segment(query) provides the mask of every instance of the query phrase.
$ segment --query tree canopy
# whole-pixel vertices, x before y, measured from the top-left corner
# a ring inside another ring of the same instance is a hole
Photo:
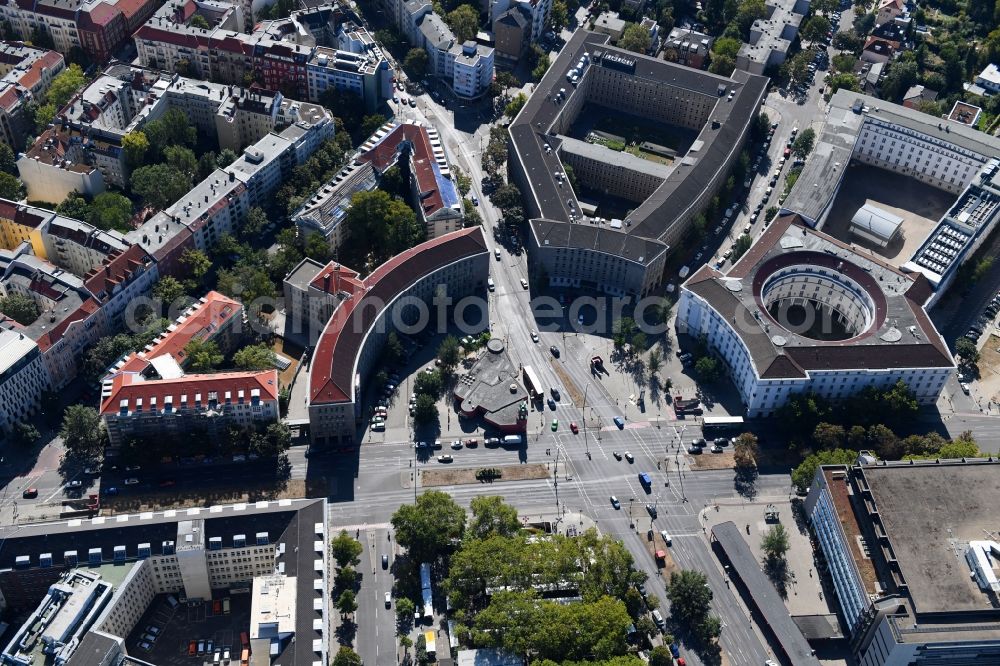
[[[341,530],[339,534],[331,540],[331,553],[339,566],[342,567],[357,565],[360,561],[360,556],[363,551],[363,547],[361,543],[349,535],[345,530]]]
[[[24,196],[24,187],[19,179],[7,172],[0,172],[0,198],[3,198],[15,201],[21,200]]]
[[[132,192],[142,198],[146,204],[158,209],[167,208],[189,191],[191,182],[188,176],[174,167],[167,164],[155,164],[142,167],[133,171],[130,181]]]
[[[651,43],[651,36],[649,30],[637,23],[628,23],[625,27],[621,37],[616,45],[620,48],[641,54],[645,54],[649,51]]]
[[[53,79],[46,93],[46,97],[47,101],[55,105],[58,109],[65,105],[69,100],[86,82],[86,77],[81,67],[76,64],[71,64]]]
[[[446,21],[455,35],[457,42],[462,43],[475,38],[479,27],[479,18],[478,11],[472,6],[464,3],[446,15]]]
[[[495,535],[503,537],[512,537],[520,531],[521,525],[517,511],[513,506],[506,504],[501,496],[477,496],[472,499],[471,503],[472,519],[466,532],[467,537],[482,539]]]
[[[420,495],[415,504],[404,504],[393,515],[391,521],[396,533],[397,542],[408,548],[412,558],[418,562],[432,561],[451,551],[455,542],[462,537],[465,527],[466,513],[447,493],[431,490]]]
[[[277,358],[274,350],[269,347],[264,343],[257,343],[259,344],[249,345],[237,351],[233,356],[233,362],[236,367],[243,370],[264,370],[276,367]]]
[[[24,295],[13,292],[6,296],[0,299],[0,312],[23,326],[27,326],[34,322],[38,317],[39,313],[38,307],[34,300]]]
[[[351,205],[345,217],[346,228],[351,236],[353,250],[363,258],[366,267],[370,268],[381,264],[389,258],[414,246],[423,240],[425,231],[417,221],[413,210],[402,201],[392,198],[382,190],[357,192],[351,199]]]
[[[195,338],[189,341],[185,346],[183,352],[189,368],[193,372],[210,372],[219,366],[224,359],[223,355],[214,341]]]
[[[708,615],[713,597],[712,592],[707,583],[707,577],[703,573],[693,570],[672,571],[667,589],[667,596],[671,604],[671,613],[686,623],[695,624],[704,620]]]
[[[68,451],[83,456],[93,456],[99,453],[104,441],[103,424],[97,410],[92,407],[76,404],[67,407],[64,413],[60,434]]]

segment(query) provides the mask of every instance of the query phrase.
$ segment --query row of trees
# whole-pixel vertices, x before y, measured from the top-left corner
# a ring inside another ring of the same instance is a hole
[[[838,464],[853,464],[862,450],[872,451],[881,458],[893,460],[900,459],[954,459],[979,457],[983,455],[970,431],[963,432],[958,438],[950,441],[934,432],[923,435],[911,435],[901,439],[884,425],[876,425],[866,428],[856,425],[846,430],[843,426],[825,423],[821,423],[816,428],[813,438],[815,446],[821,449],[806,457],[792,472],[792,482],[803,493],[811,484],[816,471],[820,466]]]

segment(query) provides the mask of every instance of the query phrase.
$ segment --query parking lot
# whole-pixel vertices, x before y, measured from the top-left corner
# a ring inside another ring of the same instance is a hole
[[[173,608],[167,599],[173,595],[158,595],[125,642],[129,653],[159,666],[217,663],[223,666],[239,663],[241,650],[241,632],[249,632],[251,594],[230,594],[226,592],[213,601],[203,602],[179,603]],[[159,630],[154,641],[149,641],[150,627]],[[229,614],[224,612],[223,597],[229,598]],[[230,655],[230,663],[224,658],[227,648]],[[219,652],[219,660],[215,662],[215,652]],[[191,655],[192,641],[196,647]]]

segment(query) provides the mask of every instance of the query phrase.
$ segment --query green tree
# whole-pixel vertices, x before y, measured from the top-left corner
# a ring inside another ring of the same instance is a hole
[[[132,192],[142,198],[146,204],[158,209],[163,209],[168,207],[176,201],[190,189],[190,179],[182,172],[171,166],[164,164],[156,164],[142,167],[133,171],[130,181]]]
[[[351,566],[344,566],[336,572],[334,587],[339,590],[349,589],[353,590],[356,586],[358,581],[358,572]]]
[[[533,67],[531,75],[533,80],[538,81],[544,76],[550,65],[550,59],[547,53],[542,53],[541,57],[538,58],[535,66]]]
[[[459,341],[453,336],[448,334],[442,341],[438,349],[437,358],[440,362],[441,367],[443,372],[448,373],[457,365],[461,358]]]
[[[479,27],[479,18],[478,11],[470,5],[464,4],[458,7],[446,15],[446,22],[452,30],[458,42],[462,43],[475,38]]]
[[[119,231],[125,233],[132,229],[129,224],[133,213],[132,201],[120,193],[106,191],[95,196],[89,207],[87,220],[98,229]]]
[[[860,83],[858,79],[854,74],[844,72],[835,74],[826,82],[831,95],[835,93],[840,89],[844,89],[856,92],[860,91]]]
[[[753,433],[746,432],[738,436],[734,448],[734,462],[738,471],[745,471],[755,469],[759,458],[759,447],[757,438]]]
[[[672,573],[667,588],[667,597],[671,604],[672,614],[688,624],[695,624],[701,622],[708,616],[712,598],[712,593],[707,583],[707,578],[703,573],[693,570],[680,570]]]
[[[467,530],[467,536],[478,539],[482,539],[495,535],[506,537],[512,537],[520,531],[521,525],[516,508],[504,502],[502,496],[477,496],[472,499],[471,503],[472,519]]]
[[[858,451],[843,449],[835,449],[827,451],[821,451],[806,457],[792,473],[791,478],[793,483],[801,492],[805,492],[811,484],[818,468],[824,465],[853,465],[858,455]]]
[[[767,18],[767,10],[764,0],[743,0],[739,3],[739,7],[734,20],[738,27],[741,38],[748,38],[752,24],[758,19]]]
[[[22,447],[31,447],[41,436],[39,431],[32,423],[18,422],[14,424],[13,433],[15,441]]]
[[[357,605],[355,593],[351,590],[344,590],[341,594],[337,601],[336,606],[342,617],[349,615],[357,610]]]
[[[225,358],[214,341],[209,341],[196,338],[189,341],[185,346],[183,350],[184,357],[191,371],[196,372],[210,372],[219,366]]]
[[[727,56],[734,60],[737,56],[742,45],[741,40],[731,37],[719,37],[712,45],[712,56]]]
[[[732,260],[735,263],[751,247],[753,240],[748,234],[741,234],[734,243],[732,247],[733,251]]]
[[[771,526],[762,539],[761,547],[767,560],[780,560],[785,558],[786,554],[790,547],[788,532],[782,524],[778,523]]]
[[[345,222],[359,253],[367,259],[370,265],[379,265],[389,258],[418,244],[424,237],[425,231],[416,220],[414,212],[404,202],[393,199],[383,190],[357,192],[351,199],[351,205],[345,216]]]
[[[216,164],[217,168],[223,169],[230,165],[238,159],[239,155],[231,148],[224,148],[219,153],[216,159]]]
[[[174,277],[169,275],[164,275],[159,278],[153,289],[153,295],[158,299],[169,309],[171,306],[182,303],[186,299],[187,291],[182,283]]]
[[[375,133],[386,121],[386,117],[380,114],[372,114],[364,117],[361,123],[360,129],[362,136],[367,137]]]
[[[126,161],[130,169],[135,169],[144,165],[146,156],[150,148],[150,143],[144,132],[140,130],[134,130],[126,134],[122,139],[122,148],[126,158]]]
[[[617,47],[640,54],[645,54],[649,51],[651,44],[651,36],[648,29],[636,23],[628,23],[625,27],[621,37],[617,43]]]
[[[817,41],[825,37],[831,29],[830,21],[824,16],[812,14],[800,28],[800,33],[804,39],[811,41]]]
[[[971,275],[970,280],[973,282],[978,282],[990,272],[994,264],[994,258],[990,256],[987,256],[980,259],[976,264]]]
[[[654,349],[650,351],[646,366],[651,380],[656,377],[657,374],[662,367],[662,355],[658,349]]]
[[[0,172],[2,172],[17,176],[18,172],[16,165],[16,157],[10,146],[5,143],[0,143]]]
[[[418,393],[414,409],[414,419],[417,424],[424,425],[431,424],[437,421],[439,416],[436,400],[428,394],[422,393]]]
[[[413,390],[418,396],[422,394],[431,396],[433,398],[437,398],[440,394],[443,387],[441,379],[441,373],[436,370],[432,372],[421,372],[413,383]]]
[[[52,102],[38,105],[35,109],[33,118],[36,130],[39,133],[43,132],[54,119],[58,109]]]
[[[414,615],[416,608],[414,602],[406,597],[401,597],[396,600],[396,619],[397,631],[400,635],[404,636],[409,633],[412,627]]]
[[[62,215],[76,220],[87,221],[90,215],[90,210],[88,201],[77,193],[72,191],[56,208],[56,212]]]
[[[23,326],[27,326],[34,322],[39,316],[38,306],[32,298],[13,292],[7,296],[0,298],[0,312]]]
[[[712,383],[719,380],[722,375],[722,370],[719,361],[713,357],[709,356],[702,356],[695,362],[695,370],[701,380],[707,383]]]
[[[815,131],[811,128],[804,128],[797,136],[793,142],[792,149],[793,153],[798,157],[804,159],[812,151],[815,139]]]
[[[123,355],[136,349],[135,341],[127,334],[119,334],[114,336],[108,336],[101,338],[85,352],[83,360],[83,370],[86,377],[96,379],[115,361]]]
[[[33,29],[31,34],[30,41],[31,44],[40,48],[48,50],[53,50],[55,47],[54,41],[51,35],[46,28],[42,26],[38,26]]]
[[[18,178],[6,172],[0,172],[0,198],[18,201],[22,199],[24,195],[24,187]]]
[[[276,367],[277,359],[275,352],[264,343],[257,343],[259,344],[249,345],[236,352],[233,357],[233,362],[236,367],[245,370],[263,370]]]
[[[505,106],[504,113],[508,118],[513,119],[520,111],[522,109],[528,98],[524,93],[519,93]]]
[[[832,57],[831,61],[835,70],[839,72],[853,73],[854,68],[859,60],[856,57],[849,53],[838,53]]]
[[[198,160],[192,150],[186,146],[178,145],[170,145],[163,149],[163,155],[167,164],[187,176],[189,182],[193,180],[198,173]]]
[[[962,337],[957,340],[955,344],[955,353],[959,356],[967,363],[974,365],[978,363],[980,357],[980,353],[975,342],[968,338]]]
[[[64,412],[60,435],[67,450],[75,454],[83,456],[91,456],[99,453],[104,441],[103,424],[97,410],[92,407],[76,404],[68,406]]]
[[[331,553],[339,567],[354,566],[360,563],[360,556],[363,551],[363,547],[361,543],[355,539],[349,536],[346,530],[341,530],[339,534],[331,540]]]
[[[86,82],[86,77],[81,67],[75,63],[67,67],[53,79],[46,94],[47,101],[53,104],[58,108],[64,106],[70,99]]]
[[[211,260],[204,251],[192,248],[188,248],[181,255],[180,262],[195,280],[201,280],[212,266]]]
[[[817,446],[823,449],[836,449],[842,447],[846,440],[846,433],[844,427],[840,425],[822,422],[817,424],[813,432],[812,439]]]
[[[199,28],[205,30],[209,30],[211,26],[205,17],[200,14],[194,14],[190,20],[189,19],[188,25],[193,28]]]
[[[403,505],[393,514],[391,521],[399,544],[408,548],[412,560],[416,562],[433,562],[440,556],[450,552],[455,541],[461,538],[464,532],[466,516],[465,512],[447,493],[432,490],[425,492],[417,498],[416,503]]]
[[[250,207],[247,217],[242,226],[239,233],[241,238],[248,240],[257,238],[263,233],[265,228],[269,223],[268,217],[263,209],[258,206]]]
[[[899,103],[905,94],[918,80],[918,64],[912,60],[898,59],[889,65],[888,72],[882,81],[880,89],[880,96],[884,99]]]
[[[672,654],[668,648],[662,645],[659,645],[652,648],[649,657],[649,666],[672,666],[673,664]]]
[[[554,0],[549,15],[549,27],[557,33],[569,23],[569,12],[565,0]]]
[[[428,55],[424,49],[415,47],[410,49],[404,59],[403,66],[412,78],[421,79],[426,76],[429,62]]]

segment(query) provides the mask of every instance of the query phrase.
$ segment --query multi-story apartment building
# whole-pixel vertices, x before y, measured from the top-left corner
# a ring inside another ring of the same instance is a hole
[[[429,72],[449,85],[458,96],[469,98],[481,96],[487,91],[494,75],[494,49],[471,40],[460,44],[445,22],[425,5],[407,3],[403,11],[414,11],[408,22],[416,26],[411,42],[415,47],[427,50],[429,61]]]
[[[382,100],[392,96],[388,60],[381,48],[353,14],[337,5],[322,5],[294,12],[286,19],[262,22],[251,34],[241,32],[243,11],[239,6],[213,0],[188,0],[182,6],[164,5],[134,36],[140,61],[144,66],[172,70],[180,63],[198,77],[229,84],[245,85],[252,81],[295,98],[318,101],[321,94],[331,86],[360,96],[370,110]],[[206,16],[212,26],[208,29],[193,27],[188,23],[194,12]],[[209,13],[209,3],[220,8]]]
[[[811,392],[836,402],[870,386],[888,387],[903,380],[921,405],[933,405],[956,366],[950,352],[922,307],[931,289],[923,276],[905,273],[873,256],[858,254],[847,245],[805,226],[797,216],[778,217],[743,257],[725,275],[705,264],[681,286],[676,322],[677,332],[706,340],[709,349],[722,360],[741,397],[747,416],[770,417],[794,394]]]
[[[311,329],[310,336],[316,335],[310,323],[327,319],[319,336],[309,368],[309,419],[312,445],[320,447],[354,447],[365,387],[389,333],[405,320],[404,311],[416,301],[430,303],[443,295],[455,299],[484,290],[489,270],[489,252],[480,226],[448,234],[421,244],[392,258],[363,279],[355,272],[332,263],[310,278],[294,271],[284,285],[290,304],[286,309],[295,326]],[[306,309],[290,310],[303,304]]]
[[[111,66],[70,101],[50,128],[44,132],[18,161],[21,176],[27,187],[29,199],[57,203],[74,191],[89,195],[99,194],[107,184],[126,187],[131,173],[120,144],[124,136],[173,109],[180,109],[199,131],[218,140],[220,147],[237,150],[262,139],[279,125],[316,124],[329,114],[315,104],[286,99],[280,93],[259,89],[249,90],[239,87],[189,79],[180,76],[123,65]]]
[[[515,5],[497,17],[492,23],[492,29],[494,38],[495,58],[502,61],[508,66],[514,67],[526,51],[530,44],[531,24],[531,16],[529,12],[519,5]]]
[[[0,431],[7,433],[19,422],[24,422],[33,415],[38,407],[42,392],[48,388],[49,382],[37,343],[22,333],[11,330],[0,330]]]
[[[529,43],[537,42],[544,34],[551,7],[551,0],[480,0],[480,11],[488,15],[492,25],[498,18],[506,14],[514,7],[519,7],[528,16],[528,27],[526,37]]]
[[[111,390],[110,380],[119,373],[133,373],[145,376],[157,375],[162,378],[174,378],[182,376],[184,367],[189,363],[184,351],[187,344],[193,340],[215,343],[222,353],[227,354],[235,349],[244,334],[244,309],[242,304],[215,291],[211,291],[178,315],[170,327],[143,349],[132,353],[117,361],[110,369],[104,380],[104,388]],[[172,310],[175,304],[163,304]]]
[[[799,27],[809,11],[810,0],[776,0],[766,4],[767,15],[754,21],[751,27],[749,41],[743,44],[737,54],[736,67],[756,74],[763,74],[766,69],[779,66],[785,61],[790,48],[797,38]]]
[[[126,310],[135,300],[148,294],[159,276],[157,267],[152,258],[139,245],[130,245],[127,249],[112,255],[84,276],[84,284],[87,290],[100,305],[101,327],[105,333],[122,330],[127,323],[137,324],[135,311],[130,318],[126,319]]]
[[[673,28],[663,43],[663,55],[664,59],[697,69],[704,69],[714,40],[711,36],[691,29],[679,28]]]
[[[52,38],[55,50],[61,53],[67,53],[74,47],[82,48],[92,60],[99,63],[107,61],[113,52],[120,48],[131,33],[152,16],[159,3],[154,0],[31,0],[27,1],[3,0],[0,4],[0,21],[8,22],[18,39],[30,41],[36,30],[46,33]]]
[[[22,666],[44,660],[69,666],[88,666],[130,663],[124,644],[141,634],[152,604],[204,601],[232,591],[233,614],[243,612],[250,651],[267,659],[276,654],[286,666],[308,666],[329,660],[330,630],[328,531],[325,500],[285,500],[132,515],[121,513],[115,521],[83,519],[26,526],[9,535],[0,548],[0,595],[6,611],[26,619],[0,657],[5,663]],[[269,630],[269,624],[281,612],[280,633]]]
[[[204,431],[211,437],[222,436],[230,425],[245,426],[278,422],[278,378],[276,369],[266,371],[184,375],[180,377],[148,380],[139,373],[118,373],[103,388],[100,410],[112,446],[119,446],[129,438],[182,436],[185,432]]]
[[[26,111],[30,102],[40,98],[47,90],[51,82],[65,67],[65,61],[62,54],[28,46],[19,42],[0,42],[0,109],[0,140],[9,145],[17,152],[24,148],[26,137],[34,133],[34,120]]]
[[[402,160],[406,160],[411,180],[411,201],[428,238],[435,238],[462,228],[464,219],[460,196],[435,128],[411,123],[390,123],[381,128],[361,146],[359,156],[321,188],[291,216],[302,234],[321,233],[335,252],[349,233],[342,226],[352,196],[356,193],[375,189],[382,174]]]

